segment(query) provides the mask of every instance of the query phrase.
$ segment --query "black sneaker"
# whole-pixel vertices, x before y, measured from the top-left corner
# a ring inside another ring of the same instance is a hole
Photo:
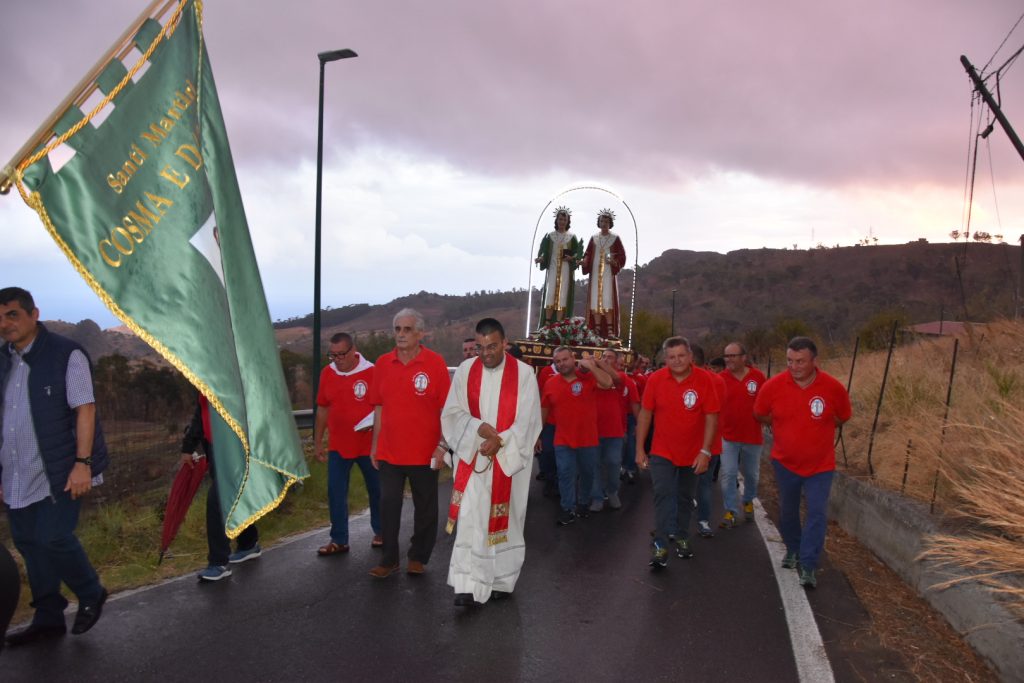
[[[652,556],[649,562],[649,566],[655,569],[659,570],[667,567],[668,561],[668,549],[662,546],[656,541],[652,545]]]
[[[559,514],[557,518],[557,524],[560,526],[565,526],[570,524],[576,521],[576,515],[570,510],[562,510]]]
[[[576,518],[583,519],[589,518],[590,514],[589,507],[586,505],[577,506],[575,514]]]
[[[676,539],[674,542],[677,556],[682,559],[688,559],[693,558],[694,554],[687,539]]]

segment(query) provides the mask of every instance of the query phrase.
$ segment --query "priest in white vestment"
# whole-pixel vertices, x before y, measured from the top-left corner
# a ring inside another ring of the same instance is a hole
[[[478,357],[465,360],[457,369],[441,417],[444,440],[453,451],[454,485],[447,530],[457,529],[447,582],[455,589],[455,605],[467,606],[506,596],[514,590],[525,556],[523,530],[535,447],[542,427],[539,394],[533,369],[506,354],[504,330],[497,320],[486,318],[476,325],[476,339],[481,353]]]

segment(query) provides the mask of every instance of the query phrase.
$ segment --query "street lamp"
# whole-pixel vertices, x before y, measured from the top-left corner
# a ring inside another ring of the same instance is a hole
[[[319,365],[321,353],[320,327],[321,323],[321,229],[322,199],[323,132],[324,104],[324,76],[326,63],[348,58],[355,58],[358,54],[349,48],[318,53],[319,67],[319,93],[316,193],[315,224],[314,263],[313,341],[312,378],[312,408],[315,417],[320,370]]]
[[[671,325],[671,336],[675,336],[675,327],[676,305],[676,294],[677,290],[673,288],[672,293],[672,302]]]

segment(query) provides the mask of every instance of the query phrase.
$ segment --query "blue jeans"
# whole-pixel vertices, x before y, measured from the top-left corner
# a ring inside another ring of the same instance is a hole
[[[823,549],[827,523],[827,507],[834,471],[823,472],[809,477],[804,477],[792,472],[773,459],[772,464],[774,468],[779,496],[780,512],[780,531],[788,554],[798,554],[801,567],[812,572],[817,569],[820,555]],[[806,502],[806,519],[801,529],[800,516],[801,490]]]
[[[588,497],[593,487],[595,464],[597,459],[598,447],[571,448],[567,446],[561,446],[555,445],[555,449],[561,505],[562,510],[573,511],[577,504]],[[577,476],[579,481],[579,499],[577,495]]]
[[[539,467],[546,484],[554,484],[558,480],[554,442],[555,425],[545,423],[542,428],[540,437],[541,441],[541,451],[539,457]]]
[[[593,478],[593,486],[591,492],[591,500],[602,501],[606,495],[610,496],[617,493],[619,486],[619,480],[623,447],[623,437],[602,437],[599,441],[597,461]]]
[[[710,458],[707,470],[702,474],[698,476],[697,491],[697,517],[699,521],[709,521],[711,512],[713,481],[715,467],[720,455],[714,455]]]
[[[373,467],[370,457],[366,455],[351,459],[342,458],[337,451],[328,451],[328,499],[331,524],[330,537],[333,542],[340,545],[348,545],[349,536],[348,529],[348,501],[350,474],[353,464],[358,464],[363,476],[368,496],[372,530],[375,535],[380,535],[380,493],[379,472]]]
[[[691,466],[677,467],[669,459],[651,454],[649,461],[654,497],[656,523],[655,540],[665,547],[668,542],[668,536],[672,535],[682,539],[688,539],[690,522],[693,508],[693,500],[698,477]]]
[[[737,471],[742,471],[744,482],[744,487],[742,500],[744,504],[751,503],[757,495],[762,444],[752,444],[730,441],[722,439],[723,449],[721,461],[720,483],[723,495],[723,506],[727,511],[731,511],[736,515],[739,511],[739,503],[737,499]]]
[[[638,468],[635,460],[636,454],[636,419],[631,413],[627,417],[627,431],[624,443],[622,467],[627,471],[636,472]]]
[[[72,500],[69,493],[64,491],[21,509],[7,508],[11,534],[14,544],[24,559],[35,612],[32,623],[41,626],[65,625],[63,612],[69,602],[61,595],[61,582],[65,583],[77,597],[80,604],[95,604],[101,598],[102,588],[98,577],[75,533],[81,505],[81,500]]]

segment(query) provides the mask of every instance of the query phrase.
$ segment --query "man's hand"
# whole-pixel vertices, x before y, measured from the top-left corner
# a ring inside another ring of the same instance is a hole
[[[324,448],[322,443],[316,443],[314,455],[317,460],[322,463],[327,461],[327,453]]]
[[[194,453],[186,453],[182,452],[180,459],[180,466],[194,467],[195,461],[193,457]]]
[[[477,431],[478,436],[484,439],[478,450],[480,454],[488,458],[493,458],[503,445],[496,429],[491,425],[487,423],[482,423]]]
[[[641,446],[636,447],[636,456],[635,460],[637,465],[639,469],[643,470],[647,470],[649,467],[649,460],[644,448]]]
[[[702,451],[698,456],[693,465],[694,474],[700,475],[707,471],[711,457],[706,453]]]
[[[432,457],[430,466],[431,470],[440,470],[444,462],[444,456],[447,452],[447,449],[439,445],[435,449]]]
[[[91,489],[92,472],[89,466],[83,463],[75,463],[70,474],[66,485],[63,491],[69,491],[73,500],[85,494]]]

